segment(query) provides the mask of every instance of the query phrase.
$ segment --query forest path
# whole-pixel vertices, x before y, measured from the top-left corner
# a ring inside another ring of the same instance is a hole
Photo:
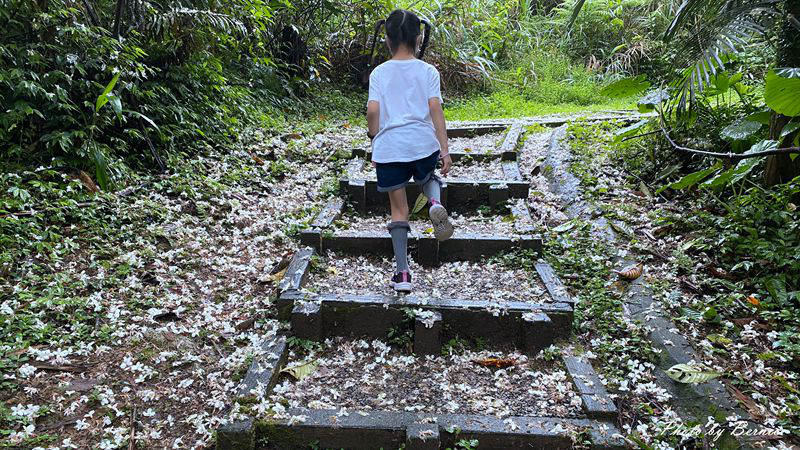
[[[219,429],[218,448],[241,448],[238,443],[266,439],[274,445],[301,445],[312,441],[323,447],[363,447],[367,437],[371,447],[442,448],[475,438],[483,448],[509,448],[521,445],[569,447],[577,432],[593,447],[625,447],[616,425],[618,411],[589,362],[569,345],[574,303],[553,268],[541,258],[543,229],[557,208],[543,203],[555,197],[537,192],[535,200],[528,193],[544,180],[538,155],[526,155],[522,148],[535,146],[537,154],[547,153],[550,132],[541,133],[541,126],[559,126],[567,120],[561,116],[536,119],[459,124],[448,129],[455,166],[452,175],[444,179],[442,201],[452,213],[457,232],[449,241],[436,242],[422,211],[412,217],[413,232],[408,239],[416,289],[411,295],[398,296],[385,285],[391,273],[392,245],[384,224],[388,211],[385,195],[377,192],[366,149],[355,149],[339,185],[340,196],[328,200],[307,229],[300,233],[301,248],[289,264],[277,293],[279,317],[290,322],[288,337],[279,335],[265,345],[265,356],[254,361],[239,395],[273,396],[289,407],[269,419],[269,434],[250,419],[243,418]],[[371,398],[358,369],[361,360],[384,360],[389,365]],[[514,384],[526,366],[535,383],[566,391],[569,395],[540,392],[524,401],[526,388]],[[430,365],[441,369],[401,390],[383,382],[414,377],[413,372]],[[462,381],[456,374],[442,379],[425,395],[425,381],[442,373],[457,374],[477,362],[486,366]],[[436,399],[458,382],[482,399],[472,404],[468,395]],[[413,351],[412,360],[374,342],[385,339]],[[323,350],[301,351],[286,342],[325,342]],[[454,357],[453,343],[474,343],[478,351],[465,350]],[[511,371],[507,387],[498,391],[490,386]],[[409,204],[414,204],[420,190],[412,185],[408,188]],[[282,372],[303,372],[296,383],[287,380]],[[329,395],[325,386],[338,386],[348,393]],[[527,126],[540,124],[528,137]],[[619,113],[597,119],[621,118]]]

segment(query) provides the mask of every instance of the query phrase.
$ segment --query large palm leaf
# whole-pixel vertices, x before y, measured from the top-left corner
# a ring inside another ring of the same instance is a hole
[[[711,83],[711,79],[722,69],[732,56],[738,54],[756,37],[764,37],[769,23],[780,17],[782,0],[683,0],[675,11],[674,17],[664,36],[665,42],[673,44],[677,56],[675,66],[685,68],[671,84],[675,88],[673,97],[679,110],[683,110],[695,100],[696,95]],[[571,28],[587,0],[576,0],[568,27]]]
[[[723,68],[730,57],[739,53],[756,37],[765,36],[767,24],[775,19],[780,13],[779,9],[781,0],[741,1],[737,0],[685,0],[678,9],[672,22],[664,34],[665,43],[673,42],[677,50],[676,65],[686,68],[678,79],[670,83],[676,88],[675,97],[678,109],[683,110],[695,100],[696,94],[711,84],[711,79]]]

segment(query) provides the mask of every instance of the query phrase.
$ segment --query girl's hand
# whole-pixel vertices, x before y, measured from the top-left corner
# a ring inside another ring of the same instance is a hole
[[[451,155],[447,154],[441,157],[442,165],[441,172],[442,176],[446,176],[449,173],[452,163]]]

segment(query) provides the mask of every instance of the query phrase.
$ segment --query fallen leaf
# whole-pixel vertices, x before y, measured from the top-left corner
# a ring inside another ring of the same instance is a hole
[[[85,372],[88,368],[88,366],[68,365],[54,365],[47,363],[39,362],[35,362],[30,365],[36,368],[42,370],[54,371],[75,372]]]
[[[733,396],[737,398],[746,408],[752,417],[757,420],[763,420],[764,416],[762,415],[760,410],[755,402],[753,398],[743,393],[738,389],[731,385],[727,385],[728,390],[730,391]]]
[[[731,275],[724,270],[716,267],[711,266],[707,266],[707,271],[713,276],[717,278],[728,280],[735,280],[735,277]]]
[[[632,281],[638,278],[642,275],[643,271],[643,264],[639,262],[638,264],[627,267],[619,271],[613,271],[622,278],[628,280]]]
[[[67,391],[85,392],[89,391],[95,387],[98,383],[98,381],[93,379],[76,379],[71,382],[66,388]]]
[[[628,237],[632,237],[635,235],[632,229],[626,225],[622,223],[618,223],[614,221],[610,221],[609,224],[613,230]]]
[[[728,345],[732,343],[732,340],[726,337],[719,334],[709,334],[708,336],[707,334],[707,339],[711,342],[715,344],[718,344],[722,346]]]
[[[270,275],[267,277],[268,281],[272,282],[274,283],[279,281],[282,280],[285,274],[288,269],[288,265],[278,272]]]
[[[235,326],[235,329],[240,332],[249,329],[253,327],[255,323],[255,317],[251,317],[251,318],[246,319]]]
[[[273,275],[288,267],[293,257],[293,252],[288,252],[283,255],[281,260],[269,271],[270,275]]]
[[[767,324],[759,322],[757,318],[751,317],[749,318],[734,318],[730,319],[730,321],[742,327],[752,324],[752,328],[767,331],[771,331],[772,327]]]
[[[576,225],[573,221],[569,221],[553,228],[553,231],[559,233],[565,232],[570,230],[571,229]]]
[[[77,177],[88,191],[95,193],[100,191],[99,187],[96,184],[92,179],[89,174],[82,170],[81,169],[78,173]]]
[[[318,363],[315,359],[312,361],[284,368],[280,370],[280,373],[285,373],[290,375],[298,381],[299,381],[308,376],[316,370]]]
[[[473,359],[473,363],[485,367],[500,368],[504,368],[512,366],[516,364],[516,360],[514,359],[488,358],[484,358],[486,359],[474,360]]]
[[[681,383],[688,383],[697,384],[709,381],[722,375],[722,373],[708,370],[704,367],[696,363],[694,364],[678,364],[674,365],[665,371],[670,378]]]
[[[280,138],[285,142],[287,142],[291,140],[302,139],[302,135],[298,133],[289,133],[284,135]]]
[[[427,203],[428,201],[427,197],[422,193],[420,193],[417,198],[412,209],[411,214],[416,214],[420,212],[424,207]]]

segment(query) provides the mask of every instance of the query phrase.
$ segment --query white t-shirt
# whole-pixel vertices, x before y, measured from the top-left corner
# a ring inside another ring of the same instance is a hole
[[[369,78],[369,101],[378,102],[380,107],[379,130],[372,143],[372,160],[379,163],[412,161],[426,157],[440,148],[427,101],[432,98],[441,98],[439,73],[435,67],[419,59],[389,60],[381,64],[372,71]]]

